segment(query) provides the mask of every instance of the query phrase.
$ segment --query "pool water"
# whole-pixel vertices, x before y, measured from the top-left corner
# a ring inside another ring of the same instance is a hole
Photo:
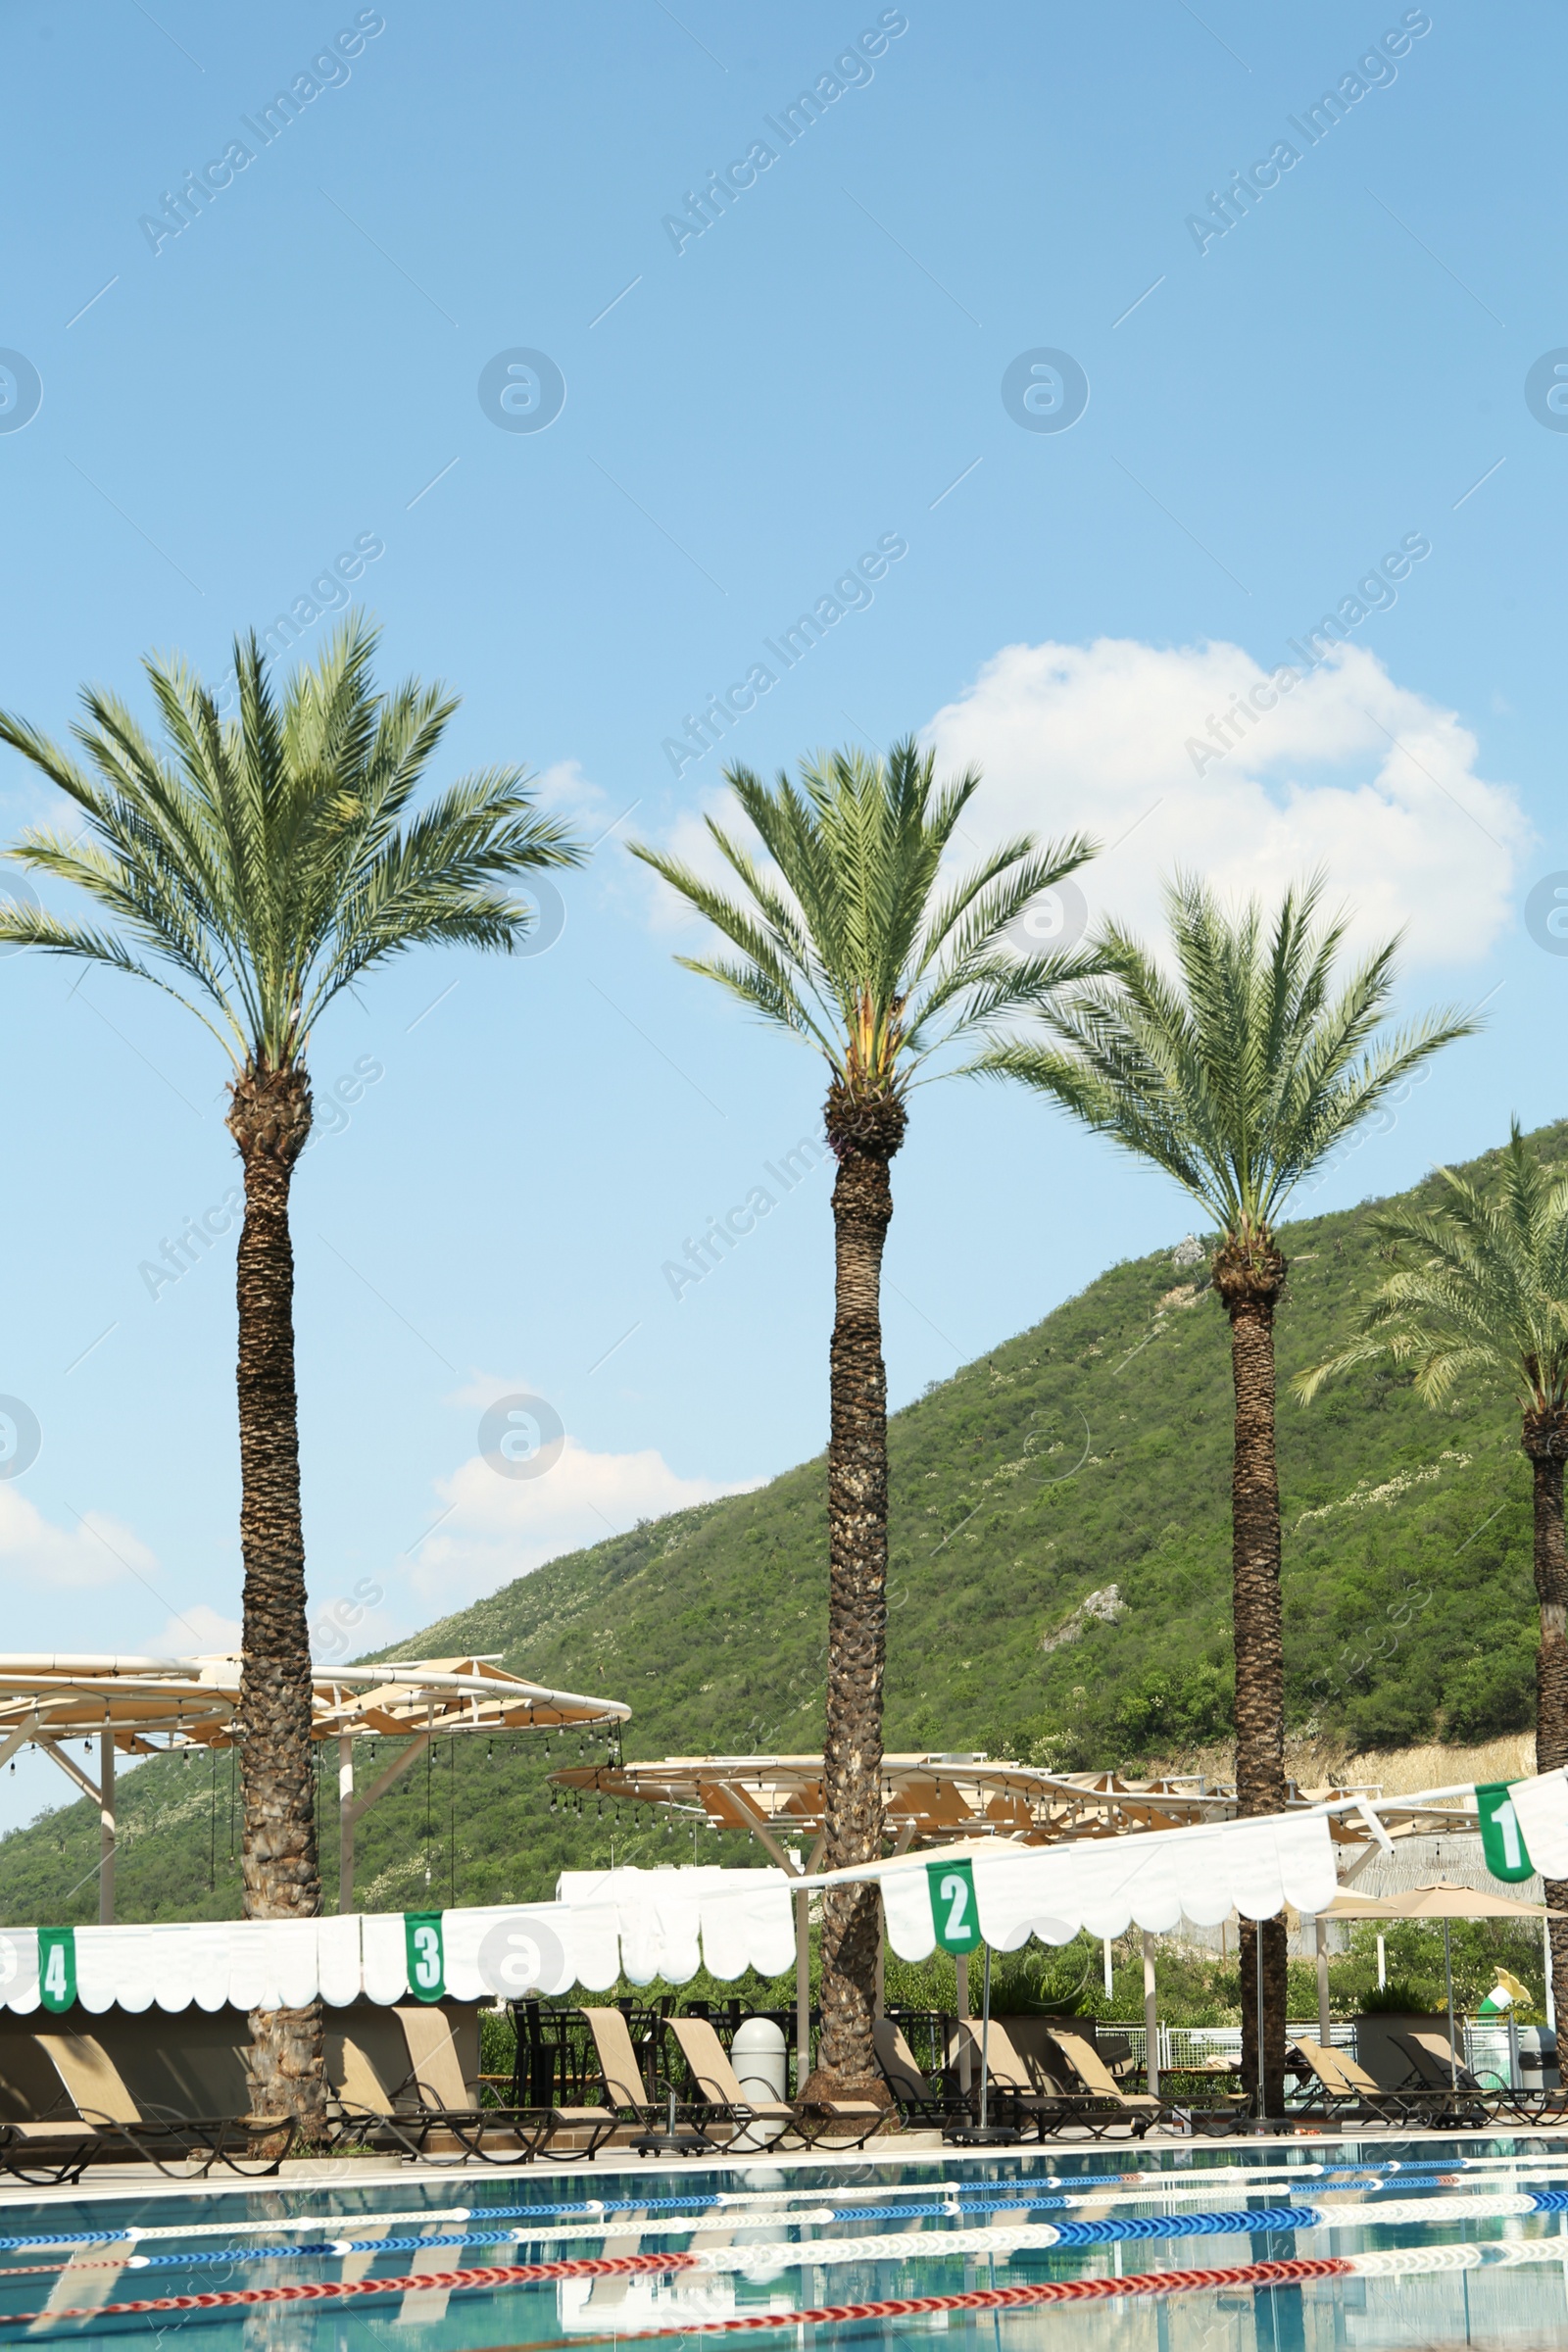
[[[386,2352],[386,2347],[577,2347],[659,2331],[684,2352],[755,2336],[762,2351],[830,2352],[840,2343],[930,2352],[1073,2352],[1115,2343],[1119,2352],[1339,2352],[1340,2347],[1568,2346],[1568,2139],[1520,2134],[1444,2139],[1033,2149],[965,2161],[749,2162],[724,2170],[668,2166],[531,2175],[416,2174],[357,2187],[297,2184],[0,2204],[0,2341],[156,2336],[213,2348],[285,2345],[303,2352]],[[545,2276],[464,2278],[523,2268]]]

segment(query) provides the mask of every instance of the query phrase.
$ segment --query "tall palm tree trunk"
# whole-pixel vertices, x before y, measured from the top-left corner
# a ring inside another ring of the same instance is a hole
[[[1537,1771],[1544,1774],[1568,1764],[1568,1566],[1564,1536],[1564,1455],[1568,1448],[1568,1414],[1549,1410],[1526,1414],[1521,1445],[1532,1464],[1534,1491],[1534,1576],[1540,1608],[1541,1636],[1538,1653]],[[1558,2018],[1568,2018],[1568,1918],[1549,1920],[1553,2000]],[[1544,1899],[1550,1911],[1568,1911],[1568,1881],[1544,1881]]]
[[[839,1164],[834,1190],[836,1295],[830,1364],[831,1416],[828,1460],[829,1629],[824,1763],[825,1868],[845,1867],[880,1856],[883,1821],[881,1784],[888,1543],[886,1378],[881,1347],[880,1273],[892,1206],[889,1163],[903,1139],[906,1112],[896,1098],[858,1102],[836,1081],[827,1099],[826,1131]],[[823,1900],[820,2043],[808,2094],[885,2097],[871,2040],[882,1926],[879,1890],[868,1885],[829,1890]]]
[[[1280,1512],[1275,1433],[1274,1311],[1285,1278],[1286,1260],[1270,1244],[1249,1246],[1239,1239],[1223,1248],[1215,1259],[1214,1280],[1230,1318],[1235,1414],[1233,1476],[1233,1591],[1236,1759],[1239,1813],[1244,1817],[1278,1812],[1285,1806]],[[1261,2049],[1264,2114],[1284,2112],[1288,1936],[1283,1918],[1260,1923],[1242,1922],[1243,2082],[1255,2094]],[[1259,2020],[1256,1994],[1259,1935],[1262,1939],[1263,2007]]]
[[[310,1661],[299,1469],[289,1194],[292,1172],[311,1131],[310,1086],[303,1070],[246,1070],[234,1082],[228,1121],[244,1166],[246,1208],[237,1260],[238,1366],[244,1626],[240,1700],[243,1829],[242,1866],[245,1917],[266,1920],[312,1918],[322,1910],[314,1804]],[[249,2066],[254,2112],[295,2117],[308,2139],[320,2136],[323,2098],[321,2007],[317,2001],[302,2009],[252,2012]]]

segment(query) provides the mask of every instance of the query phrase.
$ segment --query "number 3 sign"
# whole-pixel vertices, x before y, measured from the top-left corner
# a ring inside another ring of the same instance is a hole
[[[407,1970],[409,1988],[416,1999],[432,2002],[440,2000],[445,1992],[444,1953],[441,1913],[405,1913]]]
[[[955,1954],[966,1954],[977,1948],[982,1939],[979,1926],[972,1866],[968,1861],[927,1864],[928,1885],[937,1943],[942,1949]]]

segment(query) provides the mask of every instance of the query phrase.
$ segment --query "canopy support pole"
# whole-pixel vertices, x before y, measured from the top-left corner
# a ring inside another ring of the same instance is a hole
[[[1159,2064],[1156,1986],[1153,1935],[1146,1929],[1142,1936],[1144,1983],[1144,2005],[1146,2039],[1146,2088],[1149,2096],[1157,2098],[1159,2094]]]
[[[1445,1961],[1446,1991],[1448,2034],[1450,2058],[1450,2088],[1456,2091],[1457,2058],[1454,2044],[1455,2023],[1453,1987],[1451,1965],[1451,1933],[1448,1918],[1444,1919]]]
[[[970,2010],[967,1952],[955,1955],[956,2012],[959,2026],[970,2021]],[[960,2092],[967,2099],[971,2082],[970,2036],[960,2032],[958,2038],[958,2068]]]
[[[338,1910],[340,1916],[347,1915],[353,1908],[355,1865],[355,1838],[353,1738],[343,1734],[338,1740],[339,1761],[338,1785],[340,1828],[340,1853]]]
[[[101,1925],[113,1924],[115,1912],[115,1862],[117,1836],[115,1776],[116,1752],[113,1729],[106,1729],[100,1735],[100,1831],[99,1920]]]
[[[796,2003],[797,2097],[808,2080],[810,2072],[809,2022],[809,1948],[808,1930],[809,1896],[803,1890],[794,1895],[796,1941]]]
[[[1316,1969],[1319,2034],[1320,2045],[1326,2049],[1331,2046],[1331,2036],[1328,1951],[1328,1927],[1326,1919],[1320,1913],[1315,1924]]]

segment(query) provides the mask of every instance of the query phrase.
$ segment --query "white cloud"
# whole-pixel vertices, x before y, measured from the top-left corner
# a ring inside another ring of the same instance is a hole
[[[567,1434],[552,1466],[535,1478],[514,1478],[496,1471],[482,1454],[473,1454],[436,1488],[449,1513],[419,1548],[410,1581],[421,1596],[448,1611],[564,1553],[627,1531],[640,1520],[662,1516],[760,1484],[759,1480],[730,1485],[675,1473],[655,1448],[625,1453],[595,1452]],[[501,1395],[526,1393],[525,1382],[500,1383],[479,1375],[452,1400],[488,1406]]]
[[[1275,897],[1288,880],[1322,864],[1335,902],[1344,895],[1357,948],[1405,927],[1407,962],[1451,964],[1480,958],[1509,918],[1513,877],[1533,836],[1514,791],[1477,773],[1478,743],[1452,710],[1395,683],[1370,651],[1347,647],[1286,693],[1220,757],[1208,728],[1271,676],[1241,648],[1224,642],[1175,649],[1102,638],[1086,647],[1052,643],[1004,647],[962,698],[939,710],[924,733],[945,771],[975,762],[986,779],[964,820],[966,833],[987,842],[1023,827],[1047,836],[1084,828],[1107,847],[1080,878],[1094,912],[1110,912],[1148,938],[1161,928],[1159,882],[1179,865],[1204,875],[1225,897]]]
[[[204,1602],[195,1602],[170,1616],[163,1628],[142,1644],[139,1654],[164,1658],[180,1658],[236,1653],[241,1647],[242,1621],[222,1615]]]
[[[88,1511],[71,1529],[55,1526],[12,1485],[0,1484],[0,1576],[12,1578],[14,1592],[24,1583],[32,1596],[59,1589],[103,1587],[127,1574],[157,1570],[156,1556],[124,1525],[105,1514]]]
[[[608,808],[608,797],[602,788],[589,778],[574,758],[551,764],[532,779],[540,800],[556,812],[585,821],[596,818],[602,821]]]

